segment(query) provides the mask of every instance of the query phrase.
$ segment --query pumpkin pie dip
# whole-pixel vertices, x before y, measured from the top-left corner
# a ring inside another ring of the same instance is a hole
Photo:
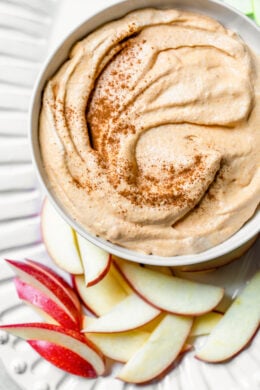
[[[91,233],[124,247],[144,253],[168,256],[201,252],[225,240],[238,230],[255,213],[260,197],[260,101],[259,60],[235,33],[226,29],[216,21],[203,15],[175,10],[144,9],[129,14],[123,18],[104,25],[75,45],[68,60],[64,63],[45,88],[40,119],[40,141],[42,158],[52,192],[70,216]]]

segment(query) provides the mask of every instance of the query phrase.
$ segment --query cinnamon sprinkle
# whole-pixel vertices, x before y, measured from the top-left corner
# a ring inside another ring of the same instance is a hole
[[[194,163],[192,167],[184,168],[177,171],[173,164],[162,163],[162,174],[160,178],[150,174],[144,174],[137,165],[134,156],[132,161],[123,161],[118,157],[122,142],[124,142],[125,137],[136,136],[137,130],[130,115],[125,110],[121,116],[117,114],[122,106],[122,98],[131,88],[132,75],[135,74],[134,66],[140,66],[141,61],[136,52],[137,44],[139,53],[146,41],[138,42],[135,37],[126,41],[123,50],[116,54],[96,81],[94,90],[90,100],[86,114],[87,120],[90,124],[91,136],[93,140],[93,147],[100,157],[106,170],[106,174],[110,183],[120,195],[139,207],[148,206],[157,207],[174,206],[182,208],[192,206],[196,200],[191,198],[187,190],[187,182],[192,183],[198,180],[202,180],[204,168],[202,156],[198,154],[194,156]]]

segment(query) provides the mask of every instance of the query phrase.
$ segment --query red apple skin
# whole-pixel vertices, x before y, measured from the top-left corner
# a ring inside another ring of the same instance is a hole
[[[109,270],[112,262],[112,256],[113,255],[109,254],[109,258],[106,266],[103,270],[98,276],[96,279],[94,279],[91,281],[87,283],[87,287],[90,287],[98,283],[99,282],[105,277]]]
[[[27,340],[28,344],[38,353],[45,359],[52,364],[61,369],[71,374],[77,375],[82,377],[91,378],[96,378],[97,374],[92,365],[74,352],[62,346],[45,341],[37,340]]]
[[[76,321],[80,322],[80,313],[72,302],[69,296],[64,293],[63,288],[52,279],[42,272],[33,266],[29,264],[23,263],[22,262],[8,259],[5,259],[13,268],[18,269],[24,272],[28,275],[33,279],[35,279],[40,283],[46,287],[53,293],[56,295],[56,296],[64,305],[75,319]]]
[[[185,344],[180,353],[180,354],[184,354],[184,353],[188,352],[193,349],[193,345],[189,344]]]
[[[81,311],[81,305],[79,300],[76,294],[70,285],[59,275],[53,270],[49,267],[41,263],[35,261],[31,259],[30,259],[25,258],[26,262],[30,264],[32,266],[46,274],[49,277],[54,278],[54,280],[64,288],[64,290],[70,297],[77,310]]]
[[[80,301],[85,308],[92,314],[97,317],[99,317],[97,313],[96,314],[94,310],[92,309],[94,308],[89,307],[84,301],[81,297],[78,291],[78,290],[75,280],[75,275],[72,275],[71,273],[71,279],[73,287],[76,292],[78,296]]]
[[[71,337],[85,344],[90,348],[93,350],[103,359],[103,355],[100,351],[85,335],[81,333],[76,330],[68,329],[61,326],[52,324],[44,323],[38,323],[34,322],[36,323],[29,323],[5,325],[0,325],[0,329],[2,329],[7,332],[12,329],[19,328],[31,328],[44,329],[52,331],[57,332],[57,334],[61,333]]]
[[[14,282],[16,289],[19,298],[30,303],[46,312],[50,316],[61,325],[67,328],[76,330],[80,329],[79,323],[72,320],[63,309],[59,307],[56,303],[40,291],[36,289],[32,286],[24,282],[20,278],[15,278]]]

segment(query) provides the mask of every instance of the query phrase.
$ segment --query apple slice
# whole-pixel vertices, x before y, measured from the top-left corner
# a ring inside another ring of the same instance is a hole
[[[44,274],[49,278],[54,280],[63,290],[64,294],[69,296],[78,311],[81,311],[81,305],[77,295],[70,285],[59,275],[53,270],[49,267],[43,264],[30,259],[25,259],[27,263],[28,263]]]
[[[204,361],[213,363],[220,362],[227,360],[234,356],[244,348],[250,341],[252,339],[258,328],[260,323],[260,272],[259,270],[246,286],[240,295],[236,298],[222,318],[218,323],[209,336],[205,345],[196,355],[197,358]]]
[[[194,282],[157,272],[126,261],[119,261],[117,258],[116,263],[120,271],[131,286],[142,298],[155,307],[168,312],[185,315],[197,316],[210,311],[215,308],[222,298],[224,293],[223,289],[218,287]]]
[[[221,319],[223,316],[223,314],[218,312],[211,312],[203,315],[194,319],[194,322],[191,330],[190,337],[194,337],[209,334]]]
[[[87,377],[95,377],[104,373],[105,368],[103,358],[101,354],[93,344],[78,332],[58,326],[48,324],[36,323],[31,323],[27,324],[7,325],[0,326],[1,329],[23,339],[28,340],[30,345],[52,364],[71,373]]]
[[[114,276],[117,270],[115,270],[113,264],[109,271],[103,279],[99,283],[95,285],[90,287],[86,287],[85,282],[84,276],[73,276],[72,280],[75,287],[83,303],[88,310],[94,314],[98,316],[103,315],[108,312],[117,304],[121,301],[125,299],[127,295],[125,291],[118,282],[115,276]]]
[[[73,329],[79,329],[79,323],[75,321],[58,305],[47,296],[32,286],[24,282],[18,278],[15,278],[14,281],[17,293],[20,299],[33,305],[42,310],[55,320],[59,324],[66,328]]]
[[[78,234],[76,233],[77,240],[79,253],[82,263],[84,269],[85,281],[87,287],[92,286],[102,280],[109,270],[111,263],[112,256],[108,253],[102,249],[93,244]]]
[[[77,249],[76,233],[74,231],[63,219],[47,199],[45,200],[43,207],[41,217],[41,225],[43,241],[49,254],[55,263],[62,269],[72,274],[83,274],[84,271],[81,262]]]
[[[11,267],[21,280],[37,289],[47,296],[60,307],[65,311],[72,321],[79,323],[81,317],[81,313],[77,309],[74,304],[71,298],[64,290],[64,288],[51,277],[34,266],[30,264],[17,261],[13,260],[6,260]]]
[[[83,330],[83,332],[92,333],[107,333],[124,332],[130,330],[135,329],[149,322],[159,315],[161,312],[145,302],[144,300],[134,293],[125,298],[125,299],[112,308],[112,310],[100,317],[96,319],[86,326]]]
[[[139,348],[143,345],[150,335],[150,333],[148,332],[143,331],[139,330],[132,330],[127,332],[117,333],[99,334],[85,333],[86,337],[95,344],[98,349],[107,357],[114,360],[124,363],[128,361]],[[85,316],[83,320],[83,328],[85,328],[92,322],[93,318]]]
[[[192,324],[192,319],[187,317],[179,316],[168,314],[162,320],[142,347],[135,353],[118,374],[117,378],[130,383],[142,383],[150,381],[162,374],[174,361],[180,353],[184,345],[190,331]]]

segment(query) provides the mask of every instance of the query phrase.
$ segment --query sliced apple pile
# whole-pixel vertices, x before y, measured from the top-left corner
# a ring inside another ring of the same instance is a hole
[[[196,358],[210,362],[226,360],[238,352],[251,338],[259,325],[260,311],[260,273],[259,271],[225,314],[212,311],[222,298],[223,290],[217,287],[192,282],[172,276],[167,269],[161,268],[157,271],[154,267],[145,267],[115,258],[105,277],[98,283],[92,286],[86,286],[84,275],[72,275],[74,289],[50,268],[30,260],[23,262],[7,260],[18,276],[14,280],[19,297],[42,312],[48,324],[34,324],[6,325],[0,328],[23,338],[45,359],[68,372],[89,378],[102,374],[105,369],[102,355],[125,364],[117,376],[122,381],[138,384],[147,382],[162,376],[181,354],[190,350],[195,337],[210,334],[208,341],[203,349],[197,353]],[[84,315],[77,294],[85,305],[96,317]],[[245,325],[244,317],[248,319]]]
[[[72,286],[47,266],[28,259],[24,261],[6,260],[18,276],[14,280],[19,298],[39,312],[47,323],[5,325],[0,328],[24,339],[44,358],[58,367],[70,373],[90,378],[102,375],[105,371],[103,356],[125,364],[116,377],[126,382],[141,384],[163,376],[182,354],[192,349],[195,337],[209,335],[204,347],[196,353],[196,357],[207,362],[218,362],[227,360],[245,347],[259,327],[260,315],[260,270],[254,277],[225,314],[214,312],[214,308],[221,302],[225,290],[215,286],[193,282],[173,275],[168,267],[143,266],[113,257],[81,237],[66,224],[49,203],[45,202],[42,214],[42,228],[44,241],[55,263],[71,274]]]

